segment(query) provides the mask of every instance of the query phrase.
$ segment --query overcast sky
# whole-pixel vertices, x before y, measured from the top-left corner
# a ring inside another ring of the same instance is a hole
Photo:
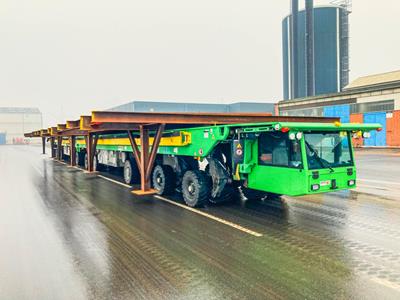
[[[275,102],[282,99],[281,21],[289,12],[289,0],[108,0],[0,0],[0,106],[23,106],[38,107],[44,114],[45,126],[74,119],[95,109],[104,109],[132,100],[157,100],[214,102],[257,101]],[[364,75],[400,69],[400,0],[367,1],[363,0],[353,0],[353,12],[350,19],[351,39],[351,79]],[[329,1],[316,1],[323,4]]]

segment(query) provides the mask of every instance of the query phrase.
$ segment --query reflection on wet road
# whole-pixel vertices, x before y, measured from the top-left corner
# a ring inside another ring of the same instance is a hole
[[[372,299],[400,299],[400,200],[396,191],[399,178],[400,156],[390,154],[383,157],[387,162],[385,174],[377,178],[375,154],[359,153],[360,187],[355,191],[297,198],[285,198],[276,201],[236,203],[223,206],[211,206],[201,209],[202,212],[262,234],[255,236],[182,208],[152,197],[140,198],[133,196],[128,188],[66,166],[40,155],[40,147],[19,147],[3,146],[0,150],[0,299],[261,299],[272,298],[295,299]],[[385,197],[379,197],[374,185],[385,187]]]

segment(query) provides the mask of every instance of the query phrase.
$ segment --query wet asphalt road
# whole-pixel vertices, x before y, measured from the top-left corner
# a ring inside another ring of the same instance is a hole
[[[400,299],[400,153],[395,151],[362,151],[357,154],[360,187],[355,191],[263,202],[236,203],[223,206],[211,206],[200,210],[263,235],[258,237],[185,209],[152,197],[140,198],[133,196],[128,188],[64,165],[40,154],[40,147],[16,146],[1,146],[0,152],[0,299],[241,299]]]

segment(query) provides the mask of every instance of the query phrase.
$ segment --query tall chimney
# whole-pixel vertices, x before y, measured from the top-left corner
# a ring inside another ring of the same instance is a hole
[[[297,51],[298,43],[298,0],[291,0],[291,38],[290,48],[291,58],[291,97],[289,98],[293,99],[298,97],[298,49]]]
[[[305,0],[306,22],[305,34],[306,36],[306,90],[307,96],[315,96],[315,83],[314,60],[314,0]]]

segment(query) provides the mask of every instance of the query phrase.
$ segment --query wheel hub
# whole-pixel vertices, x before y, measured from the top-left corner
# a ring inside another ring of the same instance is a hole
[[[131,171],[129,167],[125,167],[124,170],[124,177],[126,182],[129,181],[130,181],[131,175]]]
[[[194,184],[192,183],[190,183],[188,187],[188,189],[189,193],[193,194],[195,190]]]

